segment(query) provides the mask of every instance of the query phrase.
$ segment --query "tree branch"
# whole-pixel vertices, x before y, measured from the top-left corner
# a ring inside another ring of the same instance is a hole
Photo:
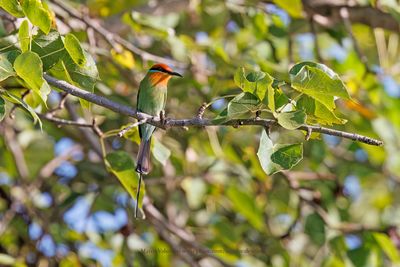
[[[127,106],[114,102],[104,97],[88,92],[66,82],[45,74],[44,77],[47,82],[65,92],[93,103],[102,106],[120,114],[129,116],[141,120],[146,120],[148,123],[157,127],[165,129],[169,127],[184,127],[195,126],[199,127],[210,126],[270,126],[274,125],[280,127],[276,120],[272,119],[261,119],[257,118],[247,119],[233,119],[222,123],[218,123],[210,119],[203,119],[196,116],[196,117],[189,119],[170,119],[162,123],[159,117],[155,117],[145,113],[140,112]],[[303,125],[297,129],[309,132],[310,131],[336,136],[349,139],[376,146],[382,146],[384,142],[372,138],[353,133],[341,131],[319,126],[307,125]]]

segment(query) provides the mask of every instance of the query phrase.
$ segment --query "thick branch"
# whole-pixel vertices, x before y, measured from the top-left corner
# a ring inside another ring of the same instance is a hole
[[[257,126],[269,126],[274,125],[279,126],[276,120],[272,119],[261,119],[257,118],[251,119],[234,119],[221,123],[216,122],[210,119],[204,119],[197,117],[189,119],[169,119],[163,124],[161,122],[159,117],[155,117],[135,110],[129,107],[112,101],[106,98],[81,89],[66,82],[57,79],[48,75],[43,75],[47,82],[60,89],[70,94],[114,111],[121,114],[133,117],[139,120],[146,120],[148,123],[160,128],[174,127],[205,126]],[[307,132],[310,131],[332,135],[349,139],[372,145],[381,146],[384,142],[372,138],[356,134],[332,129],[319,126],[307,125],[302,125],[299,129]]]

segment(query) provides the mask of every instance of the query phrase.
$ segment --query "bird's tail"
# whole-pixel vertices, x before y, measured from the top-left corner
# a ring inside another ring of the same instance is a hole
[[[141,142],[139,148],[137,159],[137,163],[136,172],[137,172],[141,174],[148,174],[150,169],[150,152],[151,138],[148,140],[141,140]]]

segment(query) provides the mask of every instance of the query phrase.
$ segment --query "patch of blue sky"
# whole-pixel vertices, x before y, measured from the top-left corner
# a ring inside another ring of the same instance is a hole
[[[197,44],[202,45],[206,45],[210,42],[208,34],[205,32],[200,31],[202,32],[197,32],[195,36],[195,40]]]
[[[265,9],[267,13],[271,13],[276,15],[279,16],[279,17],[285,25],[286,26],[288,26],[290,22],[290,17],[286,11],[280,8],[273,4],[266,4],[265,7]]]
[[[53,198],[51,194],[47,192],[43,192],[39,194],[34,196],[34,199],[35,205],[41,208],[46,208],[50,207],[53,201]]]
[[[55,256],[56,250],[56,246],[51,236],[47,234],[45,235],[44,235],[38,243],[37,246],[38,250],[42,252],[45,256],[50,257],[51,257]]]
[[[11,183],[11,179],[9,175],[5,172],[0,172],[0,185],[10,185]]]
[[[31,240],[36,240],[41,236],[43,232],[42,229],[38,223],[32,222],[28,227],[28,233]]]
[[[64,161],[58,166],[54,172],[56,175],[60,177],[59,182],[62,183],[66,183],[68,182],[78,174],[78,170],[75,165],[74,165],[67,161]]]
[[[75,202],[73,206],[65,212],[63,218],[69,227],[80,233],[81,233],[85,230],[88,216],[90,209],[91,204],[92,202],[86,197],[79,197]]]
[[[380,78],[381,81],[383,85],[385,91],[389,96],[397,98],[400,98],[400,88],[399,84],[395,81],[393,77],[389,75],[382,75]]]
[[[98,247],[93,243],[89,241],[79,246],[79,253],[81,257],[93,259],[97,261],[104,267],[111,267],[112,265],[112,261],[114,257],[114,253],[112,250],[104,249]]]
[[[335,136],[327,135],[326,134],[322,135],[323,137],[323,139],[327,145],[332,147],[336,146],[340,143],[341,139],[339,137]]]
[[[56,143],[54,147],[54,152],[56,157],[57,156],[62,155],[65,151],[74,145],[75,145],[75,143],[71,138],[63,137],[57,142]]]
[[[90,230],[95,230],[96,232],[100,232],[117,231],[123,226],[127,224],[127,215],[124,209],[117,209],[115,214],[109,213],[111,212],[102,211],[98,211],[94,213],[90,216],[88,224],[88,228],[90,228]]]
[[[298,50],[301,60],[312,60],[315,58],[314,55],[314,37],[312,33],[303,33],[305,34],[300,34],[296,35],[296,43],[299,45]]]
[[[231,20],[227,23],[226,28],[226,30],[231,33],[234,33],[238,31],[239,29],[239,28],[236,22],[232,20]]]
[[[324,58],[329,59],[333,58],[342,63],[346,60],[348,55],[348,51],[343,47],[336,43],[333,43],[330,47],[321,51],[323,59]]]
[[[355,159],[360,162],[366,162],[368,159],[368,154],[362,149],[357,149],[355,152]]]
[[[347,245],[350,250],[358,248],[362,245],[362,241],[361,238],[355,235],[350,235],[352,234],[345,236],[345,241]]]
[[[346,177],[344,181],[344,188],[343,190],[344,194],[349,196],[353,199],[355,200],[358,199],[361,194],[362,190],[360,184],[358,176],[350,175]]]
[[[216,100],[216,101],[211,104],[213,105],[211,105],[214,110],[219,110],[226,106],[226,99],[220,99]]]

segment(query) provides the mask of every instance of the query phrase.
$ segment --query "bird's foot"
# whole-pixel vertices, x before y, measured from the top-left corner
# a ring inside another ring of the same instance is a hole
[[[161,125],[165,128],[167,127],[168,122],[170,119],[165,117],[165,112],[163,109],[161,112],[160,110],[159,118],[160,116],[160,121]]]

